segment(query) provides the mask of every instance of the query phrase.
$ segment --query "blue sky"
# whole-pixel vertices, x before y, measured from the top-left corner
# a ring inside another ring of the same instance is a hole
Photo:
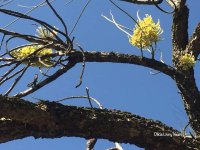
[[[161,73],[156,75],[150,75],[151,69],[133,65],[105,63],[86,63],[86,68],[83,80],[83,84],[77,90],[75,87],[78,82],[81,69],[81,64],[78,65],[69,72],[61,77],[56,81],[50,84],[36,92],[26,97],[26,99],[36,102],[32,97],[54,100],[69,96],[82,95],[86,95],[85,87],[89,87],[91,96],[99,100],[104,107],[112,109],[117,109],[130,112],[148,118],[159,120],[168,125],[180,130],[187,124],[187,119],[178,90],[174,82],[167,76]],[[77,27],[73,34],[75,41],[79,43],[84,50],[93,51],[110,51],[140,55],[140,51],[129,44],[127,36],[110,23],[101,17],[102,12],[106,16],[110,17],[109,13],[111,9],[117,21],[127,27],[132,28],[136,25],[131,19],[117,9],[108,1],[97,1],[93,0],[88,6]],[[164,40],[158,43],[158,47],[162,52],[165,63],[172,65],[171,58],[171,29],[172,15],[166,14],[160,11],[154,6],[137,5],[124,2],[115,1],[135,18],[137,18],[136,14],[138,10],[141,18],[146,14],[150,14],[156,22],[158,18],[164,31],[162,35]],[[57,149],[61,150],[72,149],[80,150],[84,149],[86,140],[80,138],[76,138],[42,139],[34,139],[31,137],[20,140],[12,141],[0,145],[0,149],[13,150],[24,150],[28,148],[29,150],[42,149],[54,150]],[[66,22],[68,26],[69,31],[71,30],[86,1],[74,1],[68,5],[62,5],[68,1],[64,0],[60,1],[56,0],[53,4]],[[62,30],[62,26],[47,7],[42,7],[31,13],[31,15],[44,20]],[[190,37],[196,25],[200,20],[200,15],[197,14],[200,1],[194,1],[187,4],[190,8],[189,31]],[[19,32],[35,34],[35,27],[32,22],[20,20],[8,28]],[[25,89],[24,83],[28,81],[31,83],[34,73],[38,72],[38,68],[32,68],[26,75],[22,81],[12,94]],[[37,4],[41,0],[36,0],[33,2],[30,0],[23,2],[16,0],[13,4],[7,7],[15,10],[19,10],[25,13],[29,8],[23,8],[15,5],[20,4],[29,6]],[[113,146],[114,144],[105,140],[98,140],[95,150],[102,150]],[[84,100],[70,100],[62,103],[68,105],[89,106],[88,102]],[[14,19],[0,14],[1,20],[0,26],[2,27]],[[140,148],[127,144],[122,144],[124,150],[134,149],[139,150]],[[11,48],[21,44],[25,41],[12,41]],[[164,3],[160,6],[168,10],[172,10]],[[0,89],[2,93],[6,89],[7,85]],[[196,69],[200,68],[197,62]],[[146,52],[145,56],[150,57]],[[156,59],[159,59],[159,52]],[[196,78],[199,72],[197,70]]]

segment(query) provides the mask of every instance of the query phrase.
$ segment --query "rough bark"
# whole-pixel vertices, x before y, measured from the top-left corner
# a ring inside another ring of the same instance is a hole
[[[192,36],[192,37],[189,42],[187,46],[187,51],[192,52],[193,52],[193,53],[196,59],[200,53],[200,23],[199,23],[196,28]]]
[[[200,94],[198,89],[196,85],[196,82],[194,76],[194,70],[192,69],[188,71],[183,71],[182,74],[184,76],[180,77],[179,75],[175,75],[175,80],[180,91],[182,95],[182,99],[183,99],[186,112],[188,115],[190,123],[193,128],[197,134],[198,136],[200,132],[200,104]],[[173,23],[172,30],[173,36],[172,34],[173,50],[173,58],[174,66],[176,67],[179,56],[181,51],[185,51],[188,49],[186,49],[188,42],[188,24],[189,10],[185,4],[186,0],[181,0],[179,8],[175,12],[173,16]],[[190,41],[189,45],[191,46],[191,42]],[[193,42],[197,42],[195,41],[193,40]]]
[[[161,133],[170,135],[175,133],[180,134],[180,132],[170,127],[169,127],[158,121],[154,121],[150,119],[146,119],[142,117],[125,112],[117,111],[119,110],[95,109],[71,106],[65,106],[61,104],[53,102],[43,101],[37,103],[33,103],[20,99],[12,97],[8,97],[0,96],[0,143],[7,142],[12,140],[19,139],[26,137],[32,136],[36,138],[58,138],[66,136],[71,136],[87,138],[101,138],[106,139],[117,142],[134,144],[140,147],[144,148],[148,150],[158,150],[162,147],[163,150],[176,149],[180,149],[188,150],[192,143],[193,148],[200,146],[198,143],[194,142],[192,138],[185,138],[182,136],[168,136],[162,137],[158,136],[154,136],[154,132]]]

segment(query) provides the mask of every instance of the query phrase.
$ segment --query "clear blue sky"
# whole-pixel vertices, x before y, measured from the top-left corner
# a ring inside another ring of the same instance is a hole
[[[85,95],[85,86],[89,87],[91,96],[99,100],[104,107],[112,109],[117,109],[130,112],[148,118],[159,120],[168,125],[180,130],[187,124],[187,119],[178,90],[174,82],[167,76],[161,73],[157,75],[150,75],[150,69],[139,66],[122,64],[100,63],[87,63],[82,85],[77,90],[75,87],[78,82],[81,69],[81,64],[78,65],[69,72],[61,77],[56,81],[25,98],[36,102],[32,97],[54,100],[65,97],[79,95]],[[139,50],[128,43],[127,36],[110,23],[101,17],[102,13],[109,17],[110,9],[118,22],[130,28],[134,27],[134,22],[124,14],[114,7],[109,1],[93,0],[87,8],[78,25],[74,33],[75,39],[85,50],[92,51],[110,51],[140,55]],[[53,150],[57,149],[62,150],[71,149],[80,150],[84,149],[86,140],[79,138],[41,139],[36,140],[31,137],[6,143],[0,145],[0,149],[7,150],[45,150],[43,149]],[[163,59],[166,63],[171,65],[171,28],[172,16],[159,11],[155,6],[146,6],[133,4],[124,2],[115,1],[135,18],[138,10],[140,10],[140,16],[142,19],[145,14],[151,14],[156,22],[158,18],[164,31],[162,36],[164,40],[158,43],[158,48],[163,52]],[[71,30],[86,1],[74,0],[70,5],[63,5],[67,0],[56,0],[53,4],[67,23],[69,31]],[[62,30],[62,26],[47,7],[42,7],[31,13],[31,15],[46,21]],[[197,13],[200,5],[200,1],[195,0],[189,5],[190,9],[189,28],[189,34],[191,35],[196,25],[200,20],[200,15]],[[19,32],[35,34],[35,27],[32,22],[20,20],[8,28]],[[13,4],[7,7],[18,11],[25,12],[29,9],[16,6],[18,4],[29,6],[39,3],[42,0],[37,0],[33,1],[29,0],[23,2],[16,0]],[[23,83],[28,81],[31,82],[34,74],[39,70],[36,68],[29,71],[18,87],[11,93],[14,94],[26,88]],[[98,140],[94,150],[100,150],[112,147],[114,144],[105,140]],[[68,105],[89,106],[87,101],[83,100],[69,100],[62,103]],[[1,19],[0,26],[2,27],[14,19],[0,14]],[[139,150],[138,147],[122,144],[124,150],[134,149]],[[20,45],[23,41],[13,41],[10,47]],[[171,10],[165,3],[161,5],[164,9]],[[0,91],[6,90],[6,85]],[[195,66],[198,70],[198,65]]]

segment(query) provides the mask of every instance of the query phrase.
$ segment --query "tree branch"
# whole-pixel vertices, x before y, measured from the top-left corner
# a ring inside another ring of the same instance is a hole
[[[84,55],[85,62],[104,62],[121,63],[138,65],[146,67],[160,71],[169,76],[173,79],[176,74],[180,73],[174,69],[174,68],[156,60],[129,54],[123,54],[112,52],[99,52],[91,51],[93,52],[86,51],[85,50]],[[55,80],[62,75],[72,68],[78,63],[82,63],[83,61],[83,52],[76,50],[70,52],[68,60],[62,60],[65,61],[69,61],[67,65],[64,66],[49,77],[32,87],[13,96],[22,97],[23,97],[36,91]],[[56,57],[57,55],[58,54],[53,54],[51,55],[44,56],[41,58],[52,57]],[[33,58],[29,60],[34,62],[34,59],[39,59],[36,57]],[[7,60],[6,58],[3,59]],[[62,55],[67,55],[65,54],[64,54]]]
[[[73,136],[87,138],[101,138],[106,139],[117,142],[134,144],[140,147],[145,148],[149,150],[154,150],[162,148],[163,150],[176,149],[182,149],[187,150],[193,143],[193,148],[200,146],[197,142],[193,142],[191,138],[185,138],[181,136],[170,136],[176,133],[180,135],[180,132],[172,128],[165,125],[158,121],[154,121],[150,119],[146,119],[142,117],[125,112],[115,110],[111,110],[103,109],[104,110],[70,106],[65,106],[61,104],[53,102],[43,101],[35,104],[24,100],[12,97],[8,97],[0,96],[0,143],[8,142],[9,141],[26,137],[32,136],[36,138],[57,138],[67,136]],[[169,135],[167,136],[154,136],[154,132],[162,134]]]
[[[178,87],[181,92],[186,112],[189,118],[190,123],[192,127],[195,131],[197,135],[200,135],[200,101],[199,103],[200,95],[199,90],[198,90],[194,76],[194,71],[195,70],[191,69],[187,71],[182,73],[183,76],[181,78],[179,75],[175,75],[175,80]],[[181,51],[185,51],[186,49],[187,43],[189,48],[191,46],[192,42],[196,43],[197,41],[193,40],[188,44],[188,24],[189,10],[185,4],[186,0],[179,0],[179,6],[177,10],[174,14],[173,17],[173,26],[172,30],[173,34],[173,60],[175,67],[179,59]]]
[[[137,4],[142,4],[151,5],[160,4],[164,1],[162,0],[120,0],[123,1]]]
[[[100,52],[94,51],[88,52],[90,51],[86,51],[84,52],[85,58],[85,62],[102,62],[121,63],[138,65],[146,67],[160,71],[167,75],[168,75],[173,78],[173,77],[177,72],[174,68],[156,60],[138,56],[129,54],[125,54],[113,52]],[[79,51],[74,51],[70,56],[70,58],[69,58],[71,61],[82,62],[83,58],[82,53]]]
[[[174,60],[173,60],[176,65],[176,60],[175,60],[177,53],[178,52],[185,49],[188,42],[188,22],[189,10],[185,3],[186,0],[182,0],[180,3],[178,8],[173,15],[172,35],[173,53]]]
[[[76,63],[74,62],[68,62],[68,64],[64,66],[46,79],[42,81],[34,86],[30,88],[15,95],[17,97],[22,97],[27,96],[27,95],[32,93],[38,90],[44,86],[50,83],[55,80],[68,71],[72,68],[73,68]]]
[[[198,23],[198,24],[192,36],[192,37],[189,42],[187,46],[186,50],[190,52],[191,51],[192,51],[195,57],[196,58],[197,58],[200,52],[200,23]]]

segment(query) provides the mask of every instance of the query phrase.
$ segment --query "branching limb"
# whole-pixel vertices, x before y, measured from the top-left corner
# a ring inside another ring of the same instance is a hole
[[[192,36],[192,37],[189,42],[186,49],[188,52],[193,52],[194,55],[196,59],[197,59],[197,58],[200,53],[200,23],[198,23],[198,24]]]
[[[68,32],[67,27],[63,19],[62,18],[53,7],[49,1],[50,0],[46,0],[46,2],[53,12],[58,19],[59,19],[63,26],[65,31],[65,34],[68,35]],[[67,40],[67,39],[66,38],[66,40]]]
[[[15,80],[11,86],[8,90],[4,95],[7,96],[13,89],[22,77],[30,65],[29,63],[26,67],[24,67],[22,72],[21,73]]]
[[[173,78],[173,76],[177,73],[176,70],[172,67],[165,64],[159,61],[150,59],[145,57],[142,58],[142,57],[134,55],[117,53],[113,52],[98,52],[94,51],[90,52],[88,51],[86,51],[84,52],[85,56],[85,62],[105,62],[118,63],[133,64],[151,68],[152,69],[159,71],[160,71],[165,74],[168,75]],[[72,52],[69,58],[69,60],[76,61],[80,63],[83,59],[82,53],[80,51],[76,50],[77,51]]]
[[[179,74],[174,68],[163,63],[158,61],[143,57],[144,58],[142,58],[138,56],[127,54],[122,54],[111,52],[86,52],[88,51],[84,52],[85,58],[85,62],[106,62],[119,63],[132,64],[139,65],[147,67],[160,71],[165,74],[173,78],[175,74]],[[52,75],[50,76],[46,79],[37,84],[33,89],[33,87],[26,90],[15,95],[15,96],[22,97],[34,92],[37,90],[53,81],[73,67],[76,63],[81,63],[83,60],[83,56],[82,52],[76,50],[72,52],[71,53],[68,59],[69,61],[67,65],[60,69]]]
[[[14,77],[20,73],[25,69],[23,68],[18,71],[14,73],[9,76],[5,77],[7,76],[2,77],[0,80],[0,85],[1,85],[5,82],[9,80]]]
[[[68,64],[57,71],[55,73],[44,80],[40,82],[33,87],[30,88],[15,95],[17,97],[23,97],[29,94],[34,92],[39,89],[55,80],[62,75],[72,68],[77,63],[72,62],[68,62]]]
[[[199,100],[200,98],[200,94],[197,86],[196,83],[194,75],[194,71],[195,70],[191,69],[186,72],[182,72],[184,76],[175,75],[174,78],[178,87],[182,94],[186,113],[187,113],[191,126],[198,136],[199,134],[200,136],[200,104]],[[188,43],[188,20],[189,10],[185,3],[186,3],[186,0],[179,0],[179,5],[173,16],[173,29],[172,27],[173,36],[172,40],[173,44],[173,61],[175,66],[177,65],[179,58],[180,52],[185,50],[186,52],[187,48],[191,48],[193,44],[191,43],[195,43],[198,42],[193,39],[196,35],[194,34],[189,44]],[[199,31],[198,27],[196,30],[197,34]],[[195,55],[197,56],[198,51]]]

